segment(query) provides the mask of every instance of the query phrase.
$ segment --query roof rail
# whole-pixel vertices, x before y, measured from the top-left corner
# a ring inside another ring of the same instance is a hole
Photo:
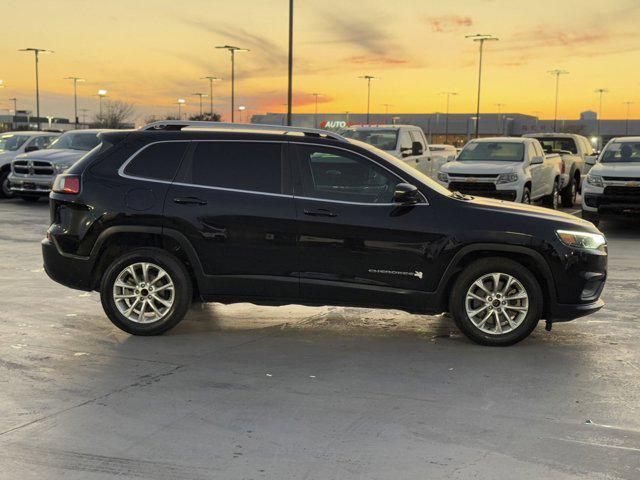
[[[324,137],[346,142],[345,137],[333,132],[325,130],[313,128],[284,126],[278,125],[244,124],[229,123],[205,121],[193,121],[165,120],[153,122],[142,127],[139,129],[144,131],[165,130],[181,130],[185,128],[200,128],[216,130],[226,130],[274,132],[280,132],[285,134],[292,133],[299,133],[307,136],[318,137]]]

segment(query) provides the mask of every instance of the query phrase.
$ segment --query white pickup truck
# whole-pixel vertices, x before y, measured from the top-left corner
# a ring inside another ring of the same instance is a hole
[[[586,160],[596,158],[592,145],[586,137],[580,135],[563,133],[536,133],[534,134],[527,134],[523,137],[533,138],[537,139],[541,144],[546,153],[556,153],[560,154],[562,161],[561,165],[560,188],[561,199],[563,207],[571,207],[575,204],[577,194],[580,189],[582,184],[582,180],[590,167]]]
[[[435,178],[441,166],[451,157],[455,156],[455,152],[444,150],[437,150],[431,151],[425,135],[421,127],[410,125],[360,125],[348,127],[340,133],[344,136],[351,139],[362,141],[387,152],[430,177]]]
[[[466,144],[456,159],[443,165],[436,179],[443,185],[453,191],[474,195],[501,199],[529,204],[533,201],[542,200],[546,206],[555,209],[559,208],[560,198],[559,191],[560,185],[561,157],[557,154],[545,154],[538,140],[531,138],[496,137],[492,138],[475,139]]]

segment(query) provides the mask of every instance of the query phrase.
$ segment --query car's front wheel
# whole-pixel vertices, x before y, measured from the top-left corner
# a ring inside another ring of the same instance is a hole
[[[175,257],[162,249],[152,248],[139,248],[121,256],[113,261],[104,274],[100,285],[101,301],[105,312],[114,325],[127,332],[136,335],[159,335],[172,328],[180,322],[187,313],[192,297],[192,286],[190,277],[184,265]]]
[[[547,207],[556,210],[560,207],[560,200],[559,183],[557,179],[554,182],[552,192],[548,196],[544,197],[543,203]]]
[[[10,172],[8,169],[4,171],[0,171],[0,198],[9,198],[13,197],[13,193],[10,188],[10,183],[8,177]]]
[[[450,310],[458,327],[465,335],[476,343],[492,346],[506,346],[519,342],[528,336],[536,326],[542,316],[543,297],[541,287],[533,274],[523,265],[507,258],[494,257],[476,260],[462,272],[455,282],[450,299]]]

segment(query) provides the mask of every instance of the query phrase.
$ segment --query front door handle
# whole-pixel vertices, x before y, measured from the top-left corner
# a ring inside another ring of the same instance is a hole
[[[304,209],[304,214],[310,216],[335,217],[339,216],[337,215],[339,214],[334,213],[327,209],[321,208],[317,209]]]
[[[196,197],[178,197],[180,198],[175,198],[173,199],[174,203],[182,205],[207,205],[207,201],[200,199]]]

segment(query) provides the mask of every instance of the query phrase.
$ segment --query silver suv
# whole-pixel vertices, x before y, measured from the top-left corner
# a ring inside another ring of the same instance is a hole
[[[16,156],[12,163],[11,172],[8,178],[11,191],[14,195],[27,201],[36,201],[41,197],[49,194],[55,177],[69,168],[79,159],[99,144],[98,133],[108,130],[75,130],[64,133],[44,149]]]

